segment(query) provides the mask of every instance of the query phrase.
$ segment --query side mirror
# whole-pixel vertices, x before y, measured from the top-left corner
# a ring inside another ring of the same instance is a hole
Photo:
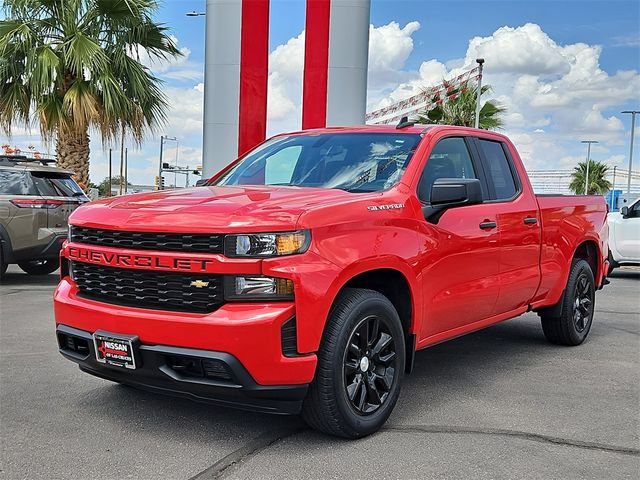
[[[629,213],[629,209],[628,206],[623,206],[620,211],[622,215],[623,218],[627,218]]]
[[[196,181],[196,187],[204,186],[207,183],[208,179],[200,179]]]
[[[447,209],[482,203],[483,200],[480,180],[476,179],[450,178],[441,178],[435,180],[432,186],[430,194],[430,204],[422,208],[423,212],[427,220],[436,224],[440,217]]]

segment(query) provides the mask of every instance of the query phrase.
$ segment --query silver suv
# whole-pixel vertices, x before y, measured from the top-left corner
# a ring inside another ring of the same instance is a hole
[[[67,218],[76,207],[88,200],[81,188],[72,178],[73,172],[52,166],[55,160],[29,158],[22,156],[0,155],[0,279],[4,274],[9,264],[17,263],[23,271],[29,274],[39,275],[51,273],[58,268],[60,247],[67,235]]]

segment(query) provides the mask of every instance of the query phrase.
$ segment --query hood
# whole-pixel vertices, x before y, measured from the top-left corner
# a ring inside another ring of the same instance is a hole
[[[236,232],[278,231],[295,229],[298,218],[303,212],[314,207],[351,201],[354,195],[341,190],[298,187],[268,186],[209,186],[192,188],[169,190],[115,197],[90,203],[78,208],[70,218],[72,224],[86,227],[141,231],[169,231],[193,233]]]

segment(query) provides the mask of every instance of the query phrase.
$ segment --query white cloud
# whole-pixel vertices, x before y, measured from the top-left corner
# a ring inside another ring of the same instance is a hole
[[[278,46],[269,56],[268,100],[267,105],[268,127],[271,132],[276,133],[283,131],[300,129],[301,119],[301,109],[305,35],[304,31],[296,37],[292,38],[286,43]]]
[[[529,23],[518,27],[501,27],[489,36],[471,38],[464,59],[443,63],[433,60],[423,62],[418,72],[418,77],[400,84],[384,98],[369,97],[370,106],[379,108],[408,97],[430,86],[460,73],[460,65],[474,66],[476,57],[485,58],[485,71],[484,82],[492,85],[495,90],[486,98],[493,98],[507,109],[504,119],[506,133],[510,134],[519,148],[526,165],[530,168],[555,168],[563,162],[557,159],[569,157],[574,147],[561,145],[565,142],[576,142],[588,138],[612,145],[626,144],[628,133],[619,117],[603,112],[637,98],[640,87],[640,76],[637,71],[620,71],[610,74],[600,67],[601,46],[582,43],[560,45],[553,40],[537,25]]]
[[[137,60],[145,66],[157,73],[164,73],[174,66],[183,64],[188,61],[191,51],[189,48],[185,47],[178,48],[178,49],[182,55],[178,57],[162,58],[150,55],[147,49],[143,47],[138,47],[128,52],[128,55]],[[179,42],[178,38],[173,35],[169,37],[172,44],[177,48]]]
[[[475,37],[470,40],[466,55],[467,62],[473,61],[477,58],[485,58],[489,67],[496,73],[545,74],[563,74],[569,71],[569,64],[566,56],[562,54],[556,43],[535,24],[528,23],[520,27],[514,28],[506,26],[500,28],[489,37]]]
[[[299,35],[280,45],[269,56],[268,129],[271,134],[299,129],[301,125],[301,113],[305,35],[303,30]],[[412,36],[420,27],[420,23],[414,21],[402,26],[395,21],[379,27],[370,26],[368,90],[369,99],[373,98],[379,100],[400,83],[418,77],[418,73],[403,70],[404,65],[413,48]]]

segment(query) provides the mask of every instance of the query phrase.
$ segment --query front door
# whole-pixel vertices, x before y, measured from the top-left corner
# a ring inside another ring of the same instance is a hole
[[[427,338],[446,332],[455,335],[457,329],[463,330],[465,326],[490,317],[495,307],[499,291],[499,236],[494,206],[489,204],[479,204],[448,209],[436,223],[425,221],[419,227],[422,251],[420,256],[425,316],[423,320],[419,340],[428,342]],[[477,157],[471,155],[470,138],[460,137],[444,137],[437,141],[430,154],[421,177],[418,194],[422,203],[428,203],[432,183],[439,178],[479,178],[483,186],[483,194],[487,194],[486,181],[480,167]]]
[[[616,246],[618,252],[624,259],[636,261],[640,260],[640,200],[637,200],[634,204],[628,207],[628,212],[625,218],[619,217],[614,225]]]

